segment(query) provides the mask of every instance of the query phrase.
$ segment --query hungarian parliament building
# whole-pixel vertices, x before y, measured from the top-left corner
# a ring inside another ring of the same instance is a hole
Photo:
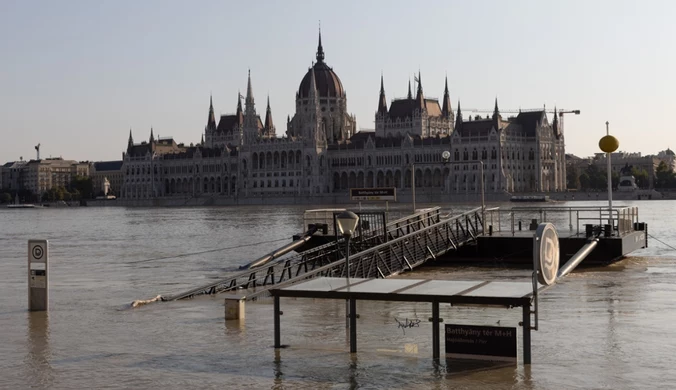
[[[447,80],[442,101],[426,98],[420,73],[412,90],[409,82],[407,97],[388,102],[382,76],[375,121],[375,131],[358,131],[355,117],[348,112],[346,93],[338,76],[326,62],[320,34],[315,61],[301,80],[296,95],[295,115],[287,118],[285,135],[278,138],[268,99],[263,120],[256,107],[250,73],[244,103],[239,95],[235,114],[216,116],[211,101],[201,144],[186,146],[170,138],[155,139],[151,128],[149,140],[136,143],[130,130],[127,148],[123,155],[121,197],[129,199],[180,198],[219,199],[226,203],[236,200],[298,198],[341,201],[347,200],[350,188],[396,188],[397,195],[410,196],[412,180],[420,196],[479,195],[483,171],[485,193],[545,192],[562,191],[566,185],[565,151],[563,130],[555,111],[550,123],[545,109],[524,111],[505,119],[501,114],[496,100],[492,115],[464,118],[459,102],[453,112]],[[448,159],[441,158],[444,151],[451,152]]]

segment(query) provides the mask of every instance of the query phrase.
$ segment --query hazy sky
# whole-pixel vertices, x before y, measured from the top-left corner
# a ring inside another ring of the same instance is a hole
[[[381,71],[384,75],[387,98],[405,97],[408,79],[420,69],[424,91],[427,97],[442,97],[444,77],[447,73],[454,111],[459,99],[466,117],[469,108],[490,109],[497,95],[501,109],[553,107],[582,110],[582,115],[565,117],[566,152],[583,156],[598,152],[598,139],[605,134],[605,121],[610,121],[611,133],[619,138],[621,150],[650,154],[676,145],[676,129],[671,129],[669,112],[674,113],[676,84],[676,2],[672,1],[349,1],[335,2],[317,1],[52,1],[0,0],[0,161],[35,158],[34,145],[41,143],[41,157],[56,156],[79,160],[120,160],[131,127],[136,142],[147,139],[152,125],[156,136],[173,136],[178,142],[197,143],[207,121],[209,96],[212,92],[216,115],[235,112],[238,90],[245,94],[247,71],[250,67],[258,112],[264,117],[266,97],[269,93],[278,136],[285,134],[287,113],[293,115],[297,87],[315,57],[319,19],[327,63],[337,72],[347,92],[348,110],[356,115],[358,127],[373,129]]]

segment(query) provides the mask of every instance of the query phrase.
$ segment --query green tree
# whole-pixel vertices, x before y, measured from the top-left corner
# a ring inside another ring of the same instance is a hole
[[[655,176],[655,188],[674,188],[676,185],[676,179],[673,173],[668,165],[662,160],[656,169]]]
[[[93,196],[93,186],[91,177],[79,176],[75,176],[71,183],[71,188],[74,192],[77,190],[80,195],[82,199],[91,199]]]
[[[583,172],[579,177],[580,187],[583,190],[589,190],[591,187],[591,178],[590,178],[588,173],[587,172]]]
[[[631,171],[631,175],[634,176],[637,186],[642,189],[648,189],[650,186],[650,177],[648,173],[645,169],[641,169],[636,167],[632,167]]]
[[[0,195],[0,202],[3,203],[11,203],[12,201],[12,197],[10,193],[4,192],[1,194]]]
[[[581,187],[579,171],[575,165],[569,164],[567,167],[566,173],[567,185],[567,189],[578,189]]]

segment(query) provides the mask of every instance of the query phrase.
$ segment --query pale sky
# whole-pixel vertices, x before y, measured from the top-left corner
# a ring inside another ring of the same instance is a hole
[[[566,151],[583,157],[598,152],[598,141],[605,133],[605,121],[620,142],[620,150],[650,154],[676,145],[676,130],[670,128],[669,112],[674,112],[676,84],[676,2],[672,1],[384,1],[103,1],[54,1],[0,0],[0,162],[35,158],[34,146],[41,143],[41,156],[94,161],[120,159],[131,127],[136,141],[147,140],[152,125],[155,136],[172,136],[179,142],[198,143],[206,123],[210,92],[217,115],[235,112],[238,91],[246,92],[247,70],[251,69],[257,111],[263,118],[268,93],[278,136],[285,134],[287,114],[293,115],[297,87],[315,57],[319,19],[327,62],[341,79],[348,96],[348,110],[356,115],[359,128],[374,129],[381,71],[384,75],[387,100],[405,96],[409,78],[420,69],[425,96],[442,98],[446,73],[454,111],[459,99],[466,117],[470,108],[491,109],[496,95],[501,109],[555,108],[580,109],[582,115],[565,117]]]

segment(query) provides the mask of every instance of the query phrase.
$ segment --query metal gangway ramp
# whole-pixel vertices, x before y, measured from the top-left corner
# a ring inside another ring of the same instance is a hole
[[[422,210],[403,218],[387,223],[384,234],[376,230],[350,240],[349,272],[346,266],[345,249],[345,242],[343,238],[301,253],[275,261],[258,268],[250,269],[193,289],[169,296],[162,296],[161,301],[171,301],[194,297],[200,295],[234,292],[248,300],[268,294],[268,290],[318,276],[345,277],[348,271],[351,277],[370,278],[384,278],[408,271],[428,261],[475,240],[484,230],[484,225],[482,209],[477,208],[456,216],[442,216],[439,207]]]

